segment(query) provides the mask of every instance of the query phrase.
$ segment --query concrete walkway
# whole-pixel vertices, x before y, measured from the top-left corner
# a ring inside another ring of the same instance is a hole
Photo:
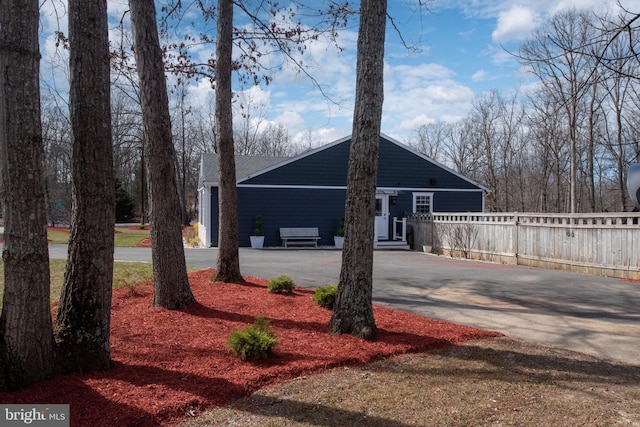
[[[608,278],[551,270],[454,259],[416,252],[396,251],[376,251],[374,255],[374,303],[448,321],[501,332],[514,338],[577,351],[630,364],[640,365],[640,284]],[[242,248],[240,254],[242,275],[272,278],[283,274],[290,276],[300,286],[313,288],[338,283],[342,252],[334,250],[255,250]],[[207,249],[186,249],[187,265],[195,267],[206,268],[215,266],[217,248]],[[150,261],[150,249],[116,248],[116,260]],[[51,258],[66,258],[66,246],[51,245]]]

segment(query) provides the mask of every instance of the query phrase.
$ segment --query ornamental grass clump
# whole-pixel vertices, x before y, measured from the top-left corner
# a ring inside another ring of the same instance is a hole
[[[267,288],[269,292],[274,293],[280,293],[285,291],[292,294],[296,286],[293,280],[289,277],[282,275],[277,278],[269,280],[267,284]]]
[[[113,282],[113,288],[127,288],[129,296],[141,296],[143,293],[140,288],[142,283],[153,280],[153,275],[152,271],[146,270],[131,270],[127,267],[119,269],[121,268],[114,269]]]
[[[333,309],[337,293],[337,285],[330,285],[325,287],[320,287],[316,289],[313,296],[313,300],[321,307],[329,309]]]
[[[255,321],[253,326],[246,327],[242,330],[238,330],[232,331],[227,343],[234,355],[238,356],[243,360],[257,360],[266,359],[272,352],[273,347],[279,342],[269,325],[269,321],[259,316]]]

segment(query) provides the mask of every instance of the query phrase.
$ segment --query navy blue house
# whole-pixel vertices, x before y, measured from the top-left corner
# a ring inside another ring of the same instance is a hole
[[[318,246],[333,246],[333,240],[344,212],[350,141],[350,136],[294,157],[284,158],[252,156],[236,156],[238,198],[239,246],[249,246],[256,216],[261,215],[265,247],[281,246],[279,227],[318,227],[320,236]],[[380,143],[376,198],[376,236],[379,241],[390,240],[393,232],[392,218],[403,218],[405,213],[456,212],[483,212],[486,188],[385,135],[381,135]],[[218,214],[217,159],[215,154],[204,154],[201,161],[200,188],[199,237],[206,246],[218,246]]]

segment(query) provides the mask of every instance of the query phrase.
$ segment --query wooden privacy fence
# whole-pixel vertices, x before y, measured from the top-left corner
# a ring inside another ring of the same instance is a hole
[[[435,213],[430,215],[408,215],[407,224],[412,227],[414,248],[424,248],[435,253],[498,262],[568,270],[627,279],[640,279],[640,213],[566,214],[500,213]]]

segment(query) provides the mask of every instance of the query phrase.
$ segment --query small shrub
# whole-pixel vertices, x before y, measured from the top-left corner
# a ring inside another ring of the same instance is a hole
[[[329,285],[329,286],[317,288],[314,293],[313,298],[316,303],[323,308],[332,309],[334,305],[337,293],[337,285]]]
[[[143,294],[140,288],[141,283],[144,282],[153,280],[153,275],[152,271],[146,272],[138,272],[132,271],[127,268],[123,268],[119,273],[114,273],[113,282],[113,286],[116,288],[127,288],[129,296],[139,296]]]
[[[253,234],[255,236],[261,236],[262,234],[262,217],[261,215],[257,215],[255,218]]]
[[[277,344],[278,340],[269,326],[269,321],[259,316],[255,321],[253,326],[247,327],[242,330],[238,330],[232,331],[227,343],[234,355],[238,356],[243,360],[258,360],[267,358],[272,352],[273,347]]]
[[[344,230],[345,218],[343,217],[342,216],[339,222],[338,230],[336,235],[340,237],[344,237]]]
[[[268,287],[269,292],[276,293],[280,293],[284,291],[289,292],[287,293],[292,293],[296,286],[293,280],[286,276],[282,275],[277,278],[269,280],[267,284],[267,289]]]

